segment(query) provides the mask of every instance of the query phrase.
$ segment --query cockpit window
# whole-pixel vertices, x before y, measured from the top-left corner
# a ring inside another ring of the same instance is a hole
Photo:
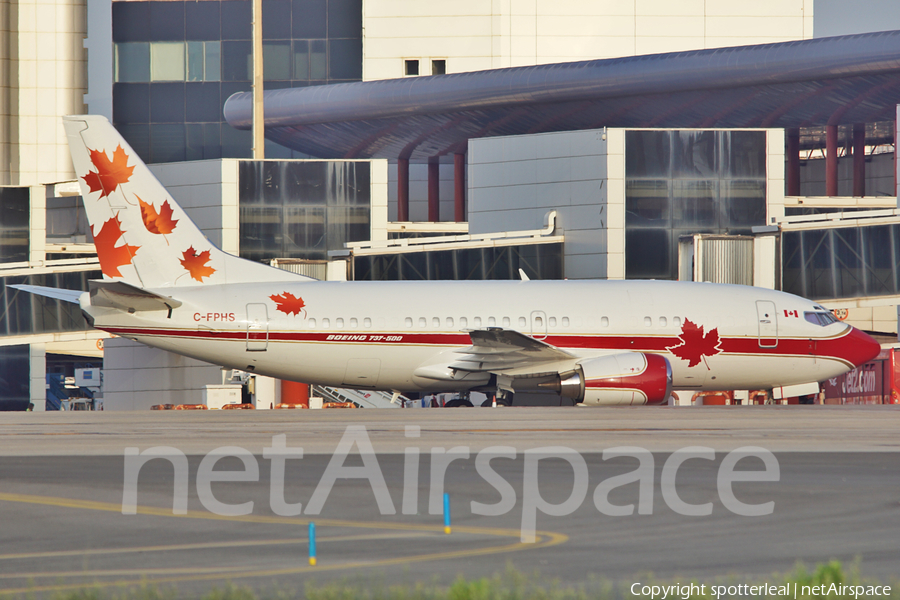
[[[820,314],[820,322],[826,325],[839,322],[838,320],[831,311],[826,311]]]
[[[825,326],[838,322],[831,312],[827,311],[822,312],[805,312],[804,316],[807,321],[816,325]]]

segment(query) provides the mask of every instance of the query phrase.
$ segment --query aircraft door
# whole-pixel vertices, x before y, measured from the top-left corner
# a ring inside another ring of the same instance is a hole
[[[252,303],[247,305],[247,326],[246,351],[266,351],[268,342],[268,318],[266,305],[261,303]]]
[[[777,314],[774,302],[768,301],[756,301],[758,317],[758,340],[760,348],[772,348],[777,347],[778,342]]]
[[[532,311],[530,316],[531,324],[531,333],[532,337],[539,340],[544,340],[547,336],[547,319],[544,311]]]

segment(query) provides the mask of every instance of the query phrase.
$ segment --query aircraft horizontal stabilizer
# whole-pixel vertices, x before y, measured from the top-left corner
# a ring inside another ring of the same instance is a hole
[[[182,303],[176,299],[151,292],[120,281],[107,281],[91,280],[89,284],[91,303],[94,306],[113,308],[130,312],[164,310],[169,310],[179,307]]]
[[[463,371],[486,372],[504,372],[525,367],[541,365],[552,362],[570,361],[577,358],[572,354],[516,331],[500,328],[489,328],[468,331],[473,345],[455,352],[465,355],[450,365],[451,369]]]
[[[15,284],[7,286],[9,287],[30,293],[42,296],[56,299],[76,304],[78,304],[80,296],[85,292],[77,290],[71,290],[39,286],[19,284]]]

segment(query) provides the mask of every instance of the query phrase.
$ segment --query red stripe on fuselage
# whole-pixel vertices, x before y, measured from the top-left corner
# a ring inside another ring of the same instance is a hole
[[[829,338],[780,338],[776,347],[761,347],[757,337],[723,337],[720,341],[721,352],[707,358],[714,359],[718,355],[785,356],[812,356],[838,360],[855,366],[861,352],[850,351],[846,342],[852,340],[854,329],[849,329],[841,335]],[[271,342],[406,345],[451,346],[468,346],[472,343],[468,333],[343,333],[270,331],[267,338]],[[542,341],[550,345],[565,349],[611,350],[658,353],[669,353],[668,349],[682,343],[678,336],[615,336],[580,334],[548,335]],[[201,330],[166,328],[129,328],[108,327],[100,329],[121,336],[143,336],[189,338],[240,342],[248,340],[248,332],[244,330]],[[249,334],[250,341],[266,341],[266,332],[254,332]],[[675,357],[672,361],[682,361]]]

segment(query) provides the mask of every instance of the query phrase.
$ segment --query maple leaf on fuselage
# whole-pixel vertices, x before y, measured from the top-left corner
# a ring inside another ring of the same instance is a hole
[[[698,364],[703,358],[712,356],[721,352],[719,336],[716,327],[704,335],[704,328],[687,319],[682,327],[682,334],[677,337],[682,342],[675,346],[666,348],[676,356],[688,362],[688,367],[692,367]]]
[[[107,277],[121,277],[118,267],[131,264],[135,253],[141,246],[131,246],[127,244],[120,246],[115,245],[123,233],[120,222],[117,214],[105,222],[98,233],[95,233],[92,226],[94,241],[102,271]]]
[[[190,274],[193,279],[202,282],[204,277],[209,277],[217,270],[205,264],[211,259],[209,249],[198,254],[194,249],[192,245],[189,249],[183,252],[183,259],[179,259],[181,264]]]
[[[120,144],[113,153],[113,158],[110,162],[105,151],[90,150],[91,161],[98,171],[91,171],[82,178],[89,187],[91,192],[101,191],[100,198],[107,196],[116,190],[119,185],[128,182],[134,170],[135,166],[127,166],[128,156]]]
[[[171,234],[179,221],[172,219],[173,210],[170,205],[168,200],[164,201],[161,206],[158,213],[153,204],[144,202],[140,197],[135,195],[139,202],[142,219],[147,230],[152,233],[157,234]]]
[[[287,291],[279,295],[272,295],[268,297],[276,303],[276,310],[277,310],[286,314],[298,314],[304,309],[305,305],[301,297],[296,297]]]

